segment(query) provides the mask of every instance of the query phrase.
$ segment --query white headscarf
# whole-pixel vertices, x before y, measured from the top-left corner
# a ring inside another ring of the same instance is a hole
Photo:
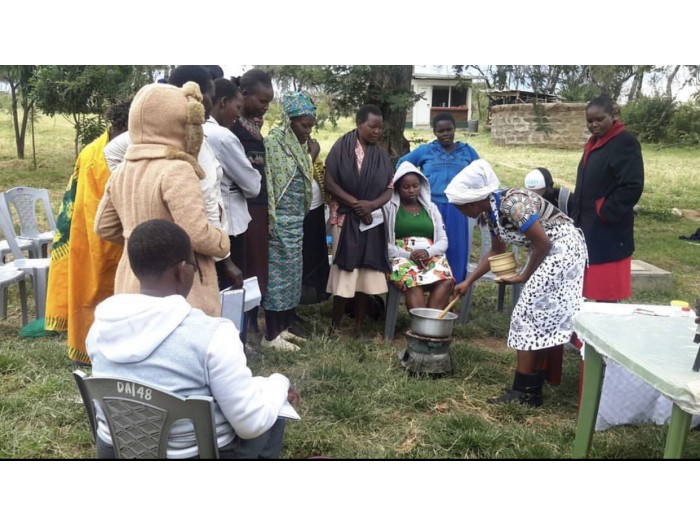
[[[500,187],[500,183],[490,164],[485,160],[479,159],[474,161],[458,173],[446,188],[445,193],[450,203],[458,205],[481,201],[487,198],[496,190]]]

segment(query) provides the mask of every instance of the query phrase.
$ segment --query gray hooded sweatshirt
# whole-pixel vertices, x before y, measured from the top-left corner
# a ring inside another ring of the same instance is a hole
[[[148,384],[181,396],[205,395],[214,397],[217,437],[219,448],[231,442],[236,434],[244,439],[252,439],[266,432],[276,421],[281,408],[286,403],[289,381],[285,376],[275,373],[268,377],[253,377],[247,364],[239,334],[233,323],[226,319],[208,316],[200,310],[191,307],[182,296],[155,297],[139,294],[117,294],[100,303],[95,312],[95,320],[87,336],[87,351],[92,363],[93,376],[111,376]],[[194,457],[198,452],[192,423],[181,421],[173,426],[168,445],[168,459]],[[97,410],[98,436],[111,445],[111,437],[103,414]]]
[[[400,204],[398,181],[405,175],[413,173],[421,177],[421,189],[418,200],[422,207],[428,211],[434,227],[433,244],[427,251],[430,257],[444,255],[448,247],[448,241],[442,217],[436,205],[431,202],[430,184],[428,180],[417,167],[408,161],[404,161],[398,168],[393,178],[394,192],[389,202],[384,205],[385,224],[388,246],[388,256],[392,258],[401,257],[410,259],[410,252],[399,248],[395,243],[395,224]]]

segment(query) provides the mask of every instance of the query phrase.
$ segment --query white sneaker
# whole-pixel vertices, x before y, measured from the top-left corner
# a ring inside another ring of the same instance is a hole
[[[271,341],[269,341],[263,337],[261,341],[261,348],[267,348],[286,351],[298,351],[300,347],[290,342],[283,339],[281,335],[279,335]]]
[[[288,330],[285,330],[278,335],[288,342],[300,342],[302,343],[307,341],[308,340],[300,336],[298,336],[292,333]]]

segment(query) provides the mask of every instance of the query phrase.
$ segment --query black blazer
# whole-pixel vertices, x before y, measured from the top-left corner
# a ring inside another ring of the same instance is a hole
[[[584,169],[582,158],[578,168],[576,186],[573,197],[573,217],[576,224],[584,233],[588,249],[589,263],[600,264],[621,260],[631,256],[634,250],[633,224],[634,220],[633,207],[640,199],[644,184],[644,170],[640,144],[632,134],[624,130],[600,148],[591,152]]]

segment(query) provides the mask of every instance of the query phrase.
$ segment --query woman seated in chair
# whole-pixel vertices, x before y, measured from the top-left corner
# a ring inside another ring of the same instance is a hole
[[[407,309],[428,307],[443,310],[448,304],[455,282],[445,254],[448,247],[448,240],[442,218],[437,207],[430,199],[430,185],[427,179],[416,166],[406,161],[400,165],[393,179],[394,193],[391,199],[384,207],[389,256],[391,265],[391,272],[388,277],[391,282],[404,292]],[[425,291],[430,292],[426,301]]]

